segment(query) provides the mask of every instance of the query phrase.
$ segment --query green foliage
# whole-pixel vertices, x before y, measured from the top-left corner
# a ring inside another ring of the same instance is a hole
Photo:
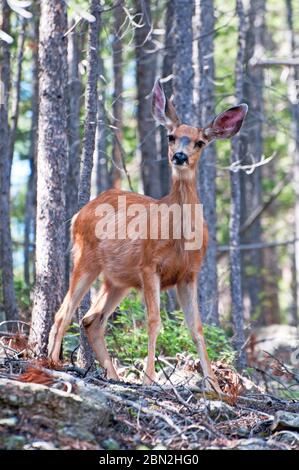
[[[130,364],[136,360],[147,356],[147,340],[146,313],[137,295],[133,294],[122,302],[114,320],[108,324],[107,339],[108,348],[112,355],[116,355],[123,364]],[[197,353],[189,332],[184,322],[183,312],[179,311],[173,312],[172,318],[169,318],[166,312],[162,309],[161,314],[163,327],[157,341],[157,354],[170,357],[175,357],[177,353],[185,352],[197,358]],[[204,325],[204,332],[207,344],[208,353],[211,360],[223,359],[231,363],[234,361],[235,353],[232,348],[226,334],[220,327]]]
[[[21,224],[24,217],[25,207],[26,189],[24,185],[15,195],[12,199],[11,211],[11,215],[15,223]]]
[[[26,312],[24,313],[30,312],[32,305],[31,299],[30,296],[31,286],[27,286],[24,282],[22,278],[16,278],[15,276],[14,283],[16,294],[18,305],[21,311],[22,312]]]
[[[296,385],[296,388],[292,389],[290,388],[286,389],[280,388],[282,389],[277,390],[277,395],[284,399],[291,400],[299,400],[299,391]]]
[[[108,323],[106,337],[107,346],[111,355],[118,358],[121,364],[130,365],[136,361],[143,359],[147,356],[147,343],[148,339],[146,313],[137,292],[132,292],[132,294],[123,300],[120,306],[114,316]],[[165,310],[161,310],[162,328],[157,341],[157,355],[162,355],[165,357],[174,357],[179,353],[185,353],[197,359],[198,355],[188,329],[185,325],[182,311],[173,311],[170,319]],[[222,329],[216,326],[204,325],[204,333],[206,341],[209,358],[213,361],[224,360],[228,363],[233,364],[235,357],[235,352],[230,343],[227,333]],[[63,348],[65,357],[69,357],[71,353],[79,345],[79,324],[74,322],[70,327],[66,336],[65,336]]]
[[[73,322],[70,326],[67,333],[64,338],[63,345],[63,351],[64,357],[66,357],[70,358],[71,355],[74,350],[78,347],[79,343],[79,338],[80,334],[79,329],[79,325],[77,322]]]

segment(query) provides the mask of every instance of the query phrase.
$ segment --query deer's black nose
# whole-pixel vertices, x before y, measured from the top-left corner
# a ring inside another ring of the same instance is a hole
[[[182,152],[178,152],[173,155],[172,162],[177,165],[182,165],[186,163],[188,163],[188,158],[186,154]]]

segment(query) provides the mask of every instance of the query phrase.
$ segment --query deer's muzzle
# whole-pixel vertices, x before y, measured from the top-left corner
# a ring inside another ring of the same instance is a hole
[[[186,154],[182,152],[178,152],[173,155],[172,162],[176,165],[181,166],[185,164],[188,164],[188,158]]]

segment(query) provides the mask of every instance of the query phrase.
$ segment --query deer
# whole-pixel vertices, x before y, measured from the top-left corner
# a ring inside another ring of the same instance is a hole
[[[166,97],[160,79],[156,80],[152,93],[152,113],[157,123],[167,128],[168,142],[168,158],[172,176],[172,185],[168,195],[158,200],[135,192],[116,189],[109,189],[85,205],[72,219],[71,230],[73,249],[73,266],[69,289],[57,314],[49,335],[48,356],[52,362],[58,363],[63,337],[77,308],[94,281],[101,275],[103,280],[99,291],[82,321],[89,342],[101,367],[106,371],[107,379],[120,380],[105,343],[105,331],[108,319],[129,291],[134,288],[142,292],[147,312],[148,344],[148,353],[143,382],[144,386],[153,384],[155,380],[156,342],[161,327],[160,308],[160,291],[175,287],[178,300],[197,350],[207,390],[221,392],[217,379],[208,357],[197,299],[197,280],[208,244],[208,227],[201,214],[202,240],[196,249],[185,250],[184,239],[175,239],[170,229],[168,239],[156,238],[142,238],[100,239],[95,235],[98,221],[96,214],[98,209],[108,204],[117,211],[123,211],[136,204],[145,208],[146,212],[151,205],[163,204],[167,206],[188,204],[195,205],[200,204],[197,192],[197,169],[201,154],[204,148],[216,139],[232,138],[240,129],[248,109],[247,104],[236,105],[219,114],[203,128],[194,127],[181,122],[172,100]],[[125,197],[125,207],[119,210],[118,201],[119,197]],[[125,221],[122,213],[117,213]]]

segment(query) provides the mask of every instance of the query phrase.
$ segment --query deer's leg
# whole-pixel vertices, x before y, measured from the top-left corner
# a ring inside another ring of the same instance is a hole
[[[161,327],[160,310],[160,281],[159,277],[156,273],[148,272],[143,273],[143,290],[148,316],[148,353],[147,364],[143,381],[144,385],[149,385],[155,380],[155,363],[156,341]]]
[[[82,299],[89,289],[92,283],[99,274],[100,272],[100,267],[93,266],[95,267],[86,271],[82,270],[82,264],[79,260],[74,267],[70,283],[70,287],[66,295],[60,308],[55,316],[55,320],[50,332],[48,346],[48,357],[55,362],[59,361],[60,350],[63,337],[67,329],[71,322],[72,318]]]
[[[107,349],[104,337],[107,321],[109,317],[113,312],[127,292],[128,289],[116,287],[105,281],[102,285],[98,295],[92,306],[83,318],[82,322],[86,330],[87,336],[90,343],[100,364],[107,372],[107,377],[110,379],[117,379],[119,378],[111,359]]]
[[[207,388],[211,390],[216,390],[217,392],[221,392],[216,378],[212,370],[210,362],[208,357],[204,338],[202,325],[197,299],[197,287],[196,280],[192,280],[191,282],[182,281],[177,286],[178,299],[185,316],[186,323],[189,328],[192,337],[197,349],[199,356],[201,365],[206,383]]]

